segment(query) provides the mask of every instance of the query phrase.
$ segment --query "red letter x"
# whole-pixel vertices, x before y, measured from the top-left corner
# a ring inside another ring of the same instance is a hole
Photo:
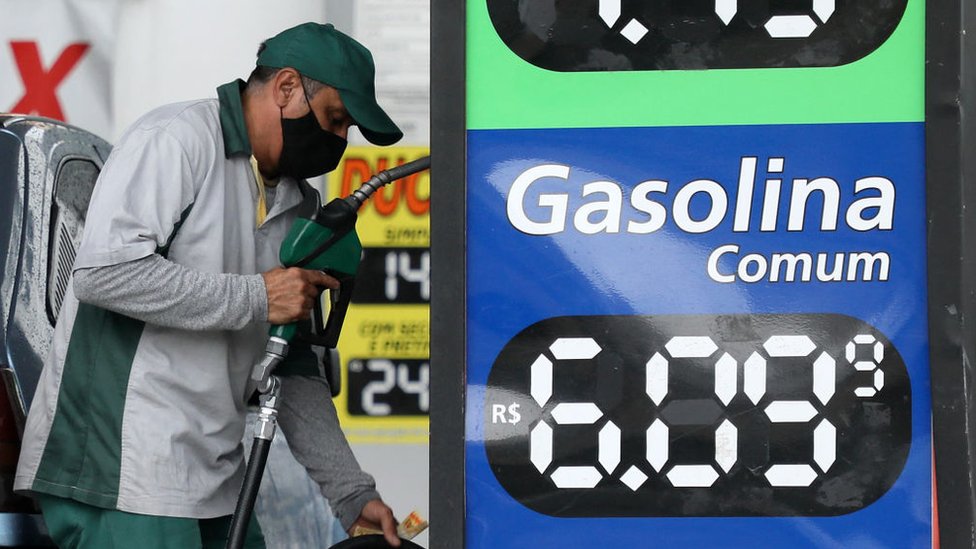
[[[12,107],[11,111],[27,114],[35,114],[64,121],[65,117],[56,94],[56,89],[87,51],[91,45],[84,43],[74,43],[64,49],[49,70],[45,71],[36,42],[22,41],[11,41],[10,45],[24,85],[25,92],[22,98]]]

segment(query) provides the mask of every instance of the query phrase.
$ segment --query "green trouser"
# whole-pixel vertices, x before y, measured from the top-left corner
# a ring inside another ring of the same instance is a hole
[[[95,507],[68,499],[46,495],[37,495],[38,501],[51,537],[61,549],[222,549],[226,546],[231,518],[227,516],[210,519],[195,519],[142,515]],[[264,539],[257,522],[252,515],[244,545],[245,549],[265,549]]]

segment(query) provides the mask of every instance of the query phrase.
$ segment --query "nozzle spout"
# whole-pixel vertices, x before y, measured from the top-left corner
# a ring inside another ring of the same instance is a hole
[[[359,188],[346,198],[345,201],[357,209],[377,190],[383,186],[391,182],[430,168],[430,155],[414,160],[414,161],[382,171],[374,175]]]
[[[262,360],[253,367],[251,377],[253,381],[257,382],[258,392],[265,393],[271,388],[270,378],[272,373],[279,363],[287,356],[289,345],[288,341],[277,337],[270,337]]]

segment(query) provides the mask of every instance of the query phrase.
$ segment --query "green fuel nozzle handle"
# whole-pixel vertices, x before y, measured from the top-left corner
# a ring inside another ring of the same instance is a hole
[[[355,229],[359,207],[377,190],[398,179],[412,175],[430,167],[430,155],[413,161],[378,172],[347,197],[335,199],[317,209],[311,218],[297,218],[280,248],[279,258],[282,265],[321,270],[342,280],[355,277],[362,254],[362,247]],[[271,326],[270,335],[290,342],[297,334],[297,323]]]
[[[271,336],[291,342],[297,333],[297,323],[288,323],[290,324],[272,325],[269,334]]]

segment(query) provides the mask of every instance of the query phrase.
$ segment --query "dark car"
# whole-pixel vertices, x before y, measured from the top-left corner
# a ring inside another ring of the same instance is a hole
[[[93,134],[54,120],[13,115],[0,115],[0,256],[3,262],[0,274],[0,377],[4,389],[0,393],[0,547],[52,547],[36,508],[30,499],[13,494],[12,487],[26,414],[49,347],[54,324],[66,291],[71,269],[81,237],[89,200],[99,172],[110,151],[110,145]]]

